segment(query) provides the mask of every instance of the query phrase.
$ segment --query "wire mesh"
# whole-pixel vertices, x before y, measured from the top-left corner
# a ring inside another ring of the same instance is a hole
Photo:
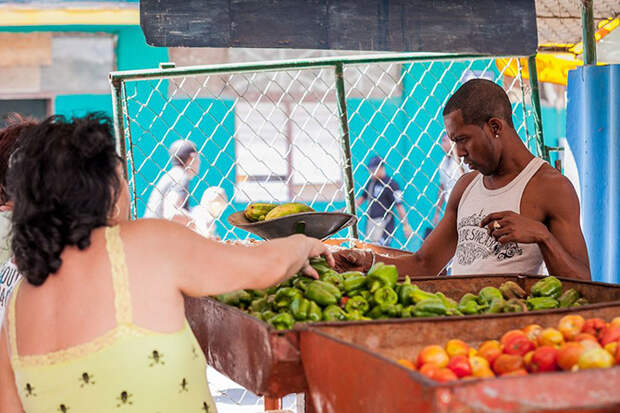
[[[153,216],[182,221],[204,236],[226,240],[247,240],[254,236],[228,224],[225,218],[232,213],[242,210],[251,202],[304,202],[318,211],[337,211],[345,209],[346,188],[343,173],[347,160],[343,153],[334,64],[313,67],[249,72],[245,70],[198,74],[175,77],[162,76],[141,80],[122,80],[121,116],[134,218]],[[401,249],[416,250],[441,216],[451,188],[466,168],[456,156],[451,142],[445,138],[442,111],[447,100],[463,82],[475,77],[487,78],[503,86],[512,101],[514,127],[533,153],[538,154],[528,85],[519,78],[507,77],[493,58],[389,62],[344,64],[344,84],[352,158],[354,192],[359,204],[357,211],[361,239]],[[219,406],[260,406],[263,400],[241,388],[231,387],[214,394]],[[393,199],[386,203],[371,176],[376,167],[368,167],[373,157],[380,158],[386,174],[378,181],[387,183]],[[187,153],[177,141],[192,144],[196,152],[195,159]],[[294,404],[283,407],[296,412]],[[413,231],[406,231],[405,221]],[[343,230],[337,237],[347,237]]]

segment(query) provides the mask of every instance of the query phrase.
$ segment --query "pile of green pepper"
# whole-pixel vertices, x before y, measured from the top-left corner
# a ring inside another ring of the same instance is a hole
[[[491,286],[482,288],[477,295],[470,293],[464,294],[458,302],[439,292],[433,293],[422,290],[407,277],[402,282],[398,282],[398,273],[395,266],[378,262],[365,274],[358,272],[339,273],[330,268],[324,259],[312,259],[311,264],[319,274],[319,281],[299,275],[279,285],[263,290],[243,290],[217,296],[221,302],[237,307],[280,330],[289,329],[297,322],[344,321],[417,317],[455,316],[531,311],[580,305],[588,303],[575,289],[563,291],[561,281],[551,276],[543,278],[531,287],[530,296],[514,282],[509,281],[496,288]]]

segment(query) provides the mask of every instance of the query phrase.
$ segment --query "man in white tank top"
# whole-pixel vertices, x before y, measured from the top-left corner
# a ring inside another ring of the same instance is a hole
[[[541,159],[533,156],[519,137],[513,125],[511,104],[504,90],[493,82],[482,79],[473,79],[462,85],[446,104],[443,113],[446,132],[455,145],[457,154],[473,171],[462,176],[455,185],[450,195],[444,216],[416,253],[396,259],[377,256],[376,261],[392,262],[400,261],[399,265],[411,275],[438,275],[453,258],[452,274],[539,273],[544,262],[550,274],[587,280],[591,279],[586,245],[580,226],[579,200],[570,181]],[[349,250],[338,253],[336,258],[342,268],[368,266],[370,253]]]

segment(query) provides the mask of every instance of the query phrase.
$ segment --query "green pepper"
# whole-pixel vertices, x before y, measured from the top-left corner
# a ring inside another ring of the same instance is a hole
[[[341,274],[345,280],[351,278],[355,278],[359,276],[363,276],[365,275],[361,272],[357,271],[346,271],[348,272],[341,273]]]
[[[266,321],[278,314],[270,310],[266,310],[261,313],[261,319],[264,321]]]
[[[232,292],[221,294],[217,296],[217,300],[227,305],[234,306],[238,306],[242,303],[249,303],[252,301],[252,297],[249,293],[244,290],[241,290]]]
[[[339,289],[330,283],[318,280],[315,280],[308,284],[305,294],[308,299],[315,301],[319,304],[323,306],[331,305],[337,303],[341,296],[341,293]]]
[[[250,315],[260,320],[263,320],[263,317],[261,312],[250,312]]]
[[[328,305],[323,311],[323,319],[326,321],[346,321],[347,317],[344,311],[339,306],[335,305]]]
[[[535,297],[550,297],[556,299],[561,295],[562,289],[562,285],[561,281],[556,278],[552,276],[548,276],[535,283],[532,287],[530,291],[531,295]]]
[[[413,303],[412,294],[415,288],[411,284],[410,276],[406,276],[404,282],[400,285],[400,289],[398,293],[399,295],[399,302],[405,306],[407,306]]]
[[[363,314],[367,312],[369,308],[369,304],[363,297],[359,296],[355,296],[350,298],[345,305],[345,309],[347,312],[358,311]]]
[[[267,297],[264,297],[253,300],[250,305],[249,309],[254,312],[262,312],[270,309],[271,307]]]
[[[563,293],[558,299],[561,308],[565,308],[570,307],[580,298],[580,294],[574,289],[572,288],[563,292]]]
[[[356,274],[344,277],[343,285],[344,291],[348,293],[353,291],[362,289],[366,284],[366,277],[361,273],[354,272],[349,274]]]
[[[319,276],[330,271],[333,271],[329,266],[325,258],[321,257],[315,257],[310,259],[310,265],[318,272]]]
[[[589,302],[586,298],[582,297],[575,301],[571,307],[573,307],[585,305],[589,304]]]
[[[414,308],[414,317],[429,317],[442,316],[447,314],[447,309],[441,300],[437,298],[431,298],[420,301],[416,304]]]
[[[382,262],[378,262],[371,267],[367,274],[367,284],[371,293],[373,293],[380,288],[386,286],[392,288],[397,285],[398,273],[396,267],[393,265],[386,265]]]
[[[409,318],[414,316],[414,311],[415,307],[414,305],[410,305],[405,307],[404,307],[400,315],[403,318]]]
[[[555,298],[543,296],[541,297],[531,297],[527,299],[526,303],[530,311],[552,309],[559,307],[559,302]]]
[[[438,298],[440,298],[448,310],[457,309],[458,305],[458,303],[454,300],[445,296],[443,293],[439,292],[435,294]]]
[[[502,312],[505,306],[505,301],[503,297],[504,296],[500,297],[495,297],[490,301],[489,306],[486,310],[485,313],[493,314],[500,313]]]
[[[295,323],[295,320],[291,314],[287,312],[283,312],[271,317],[266,321],[278,330],[282,330],[291,329]]]
[[[321,275],[320,278],[321,281],[327,282],[332,284],[340,289],[342,289],[344,279],[341,274],[335,271],[330,269],[329,271]]]
[[[400,317],[403,310],[403,308],[402,304],[381,304],[380,306],[383,314],[391,318],[395,318]]]
[[[526,293],[519,285],[512,281],[505,281],[498,289],[503,293],[504,298],[508,300],[514,298],[520,299],[524,299],[527,295]]]
[[[524,299],[512,298],[508,300],[507,300],[504,307],[504,312],[527,312],[528,308],[526,303]]]
[[[321,308],[316,302],[309,300],[309,306],[308,315],[307,317],[309,321],[321,321],[322,317],[322,312]]]
[[[503,299],[503,295],[499,289],[494,287],[484,287],[479,291],[478,298],[478,303],[482,305],[486,304],[490,304],[493,299],[498,298]]]
[[[458,309],[461,313],[466,314],[479,314],[482,308],[477,302],[477,298],[474,294],[470,293],[466,293],[461,299],[458,304]]]
[[[365,317],[362,312],[354,310],[352,311],[348,311],[346,312],[346,316],[348,321],[371,320],[370,319],[369,317]]]
[[[385,304],[396,304],[398,301],[398,297],[396,293],[392,288],[386,286],[380,288],[375,291],[373,295],[373,299],[375,303],[380,305]]]
[[[289,309],[294,318],[299,321],[304,321],[308,319],[308,314],[310,306],[310,302],[308,299],[301,297],[295,297],[291,303]]]
[[[294,280],[293,285],[296,288],[302,291],[306,291],[307,287],[310,282],[313,280],[307,277],[303,276],[302,277],[298,277]]]
[[[253,296],[253,297],[258,298],[266,297],[267,295],[266,291],[264,290],[248,289],[250,290],[245,290],[249,293]]]
[[[266,289],[265,291],[267,295],[272,295],[276,293],[276,291],[281,287],[277,285],[275,286],[273,286]]]
[[[386,319],[390,317],[384,313],[384,310],[387,310],[387,306],[375,305],[367,314],[367,316],[372,319]]]
[[[417,285],[413,285],[412,290],[410,294],[411,299],[414,304],[416,304],[421,301],[428,299],[438,299],[437,295],[425,291],[420,289]]]
[[[275,307],[279,309],[288,307],[294,299],[298,297],[302,297],[303,295],[301,291],[295,288],[291,287],[285,287],[280,289],[276,293],[274,303]]]

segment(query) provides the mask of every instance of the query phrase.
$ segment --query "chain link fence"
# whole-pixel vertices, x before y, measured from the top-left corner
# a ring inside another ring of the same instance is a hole
[[[512,101],[515,127],[533,153],[540,155],[530,97],[530,87],[519,77],[508,77],[503,71],[514,58],[505,58],[498,65],[495,58],[444,56],[423,57],[403,54],[368,57],[327,58],[298,61],[178,68],[114,73],[111,78],[116,100],[115,111],[119,148],[126,156],[134,217],[159,216],[187,223],[203,235],[224,240],[247,240],[253,236],[228,224],[226,219],[231,213],[242,210],[251,202],[304,202],[318,211],[346,210],[353,197],[358,200],[359,238],[401,249],[416,250],[441,216],[451,187],[466,168],[455,155],[451,142],[445,138],[442,111],[447,100],[463,82],[476,77],[488,78],[503,86]],[[371,178],[374,171],[371,160],[379,156],[386,174],[378,179],[388,184],[398,203],[386,205]],[[176,141],[192,142],[198,156],[186,158],[178,148]],[[377,236],[376,226],[392,215],[395,223]],[[242,389],[228,397],[240,406],[248,401]],[[348,237],[353,233],[343,229],[336,237]],[[410,225],[412,232],[404,233],[404,221]],[[348,167],[353,181],[346,178]]]

